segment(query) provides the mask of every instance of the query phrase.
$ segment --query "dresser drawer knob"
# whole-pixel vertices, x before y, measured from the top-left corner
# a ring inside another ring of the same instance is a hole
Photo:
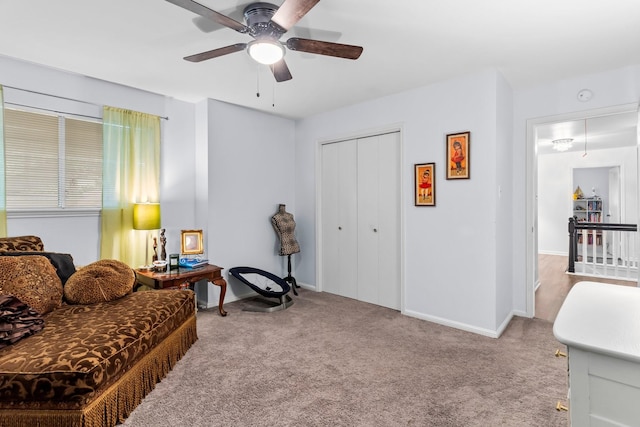
[[[554,354],[557,357],[567,357],[567,354],[563,352],[558,349],[557,349]]]

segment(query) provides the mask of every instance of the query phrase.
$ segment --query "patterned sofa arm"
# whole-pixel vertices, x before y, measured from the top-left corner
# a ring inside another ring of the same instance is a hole
[[[44,251],[44,246],[42,240],[37,236],[26,235],[28,236],[6,237],[0,239],[0,252],[35,252]]]

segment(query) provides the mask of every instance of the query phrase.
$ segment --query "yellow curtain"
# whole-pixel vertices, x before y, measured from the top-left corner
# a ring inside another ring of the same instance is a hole
[[[105,106],[103,116],[104,161],[103,166],[103,203],[101,217],[101,242],[100,259],[118,259],[133,267],[146,264],[151,261],[144,258],[152,242],[147,239],[149,233],[145,231],[133,230],[133,205],[137,203],[150,202],[159,203],[160,168],[160,117],[128,110]]]
[[[6,203],[5,169],[4,131],[4,111],[3,88],[0,84],[0,237],[7,237],[7,226]]]

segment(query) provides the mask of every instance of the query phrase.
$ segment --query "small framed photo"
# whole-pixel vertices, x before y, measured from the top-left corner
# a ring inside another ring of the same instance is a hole
[[[469,149],[470,145],[470,131],[446,135],[446,142],[447,164],[446,179],[470,179],[470,153]]]
[[[186,255],[193,254],[203,254],[203,239],[202,230],[181,230],[181,253]]]
[[[435,163],[425,163],[423,164],[415,164],[414,168],[415,180],[414,184],[415,188],[415,206],[436,206],[435,199],[436,192],[435,179]]]

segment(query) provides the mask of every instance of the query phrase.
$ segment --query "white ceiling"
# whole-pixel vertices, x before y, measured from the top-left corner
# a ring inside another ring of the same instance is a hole
[[[289,51],[285,57],[294,80],[276,84],[267,66],[258,66],[244,51],[198,63],[183,61],[184,56],[236,43],[250,41],[250,37],[226,28],[202,32],[203,20],[193,13],[162,0],[20,0],[0,0],[0,54],[131,86],[192,102],[211,98],[292,118],[299,118],[489,68],[498,69],[515,89],[568,77],[640,63],[640,0],[430,0],[383,1],[379,0],[321,0],[282,40],[295,35],[364,46],[364,53],[355,61]],[[205,6],[240,20],[240,12],[249,1],[243,0],[200,0]],[[256,97],[258,82],[262,96]]]

